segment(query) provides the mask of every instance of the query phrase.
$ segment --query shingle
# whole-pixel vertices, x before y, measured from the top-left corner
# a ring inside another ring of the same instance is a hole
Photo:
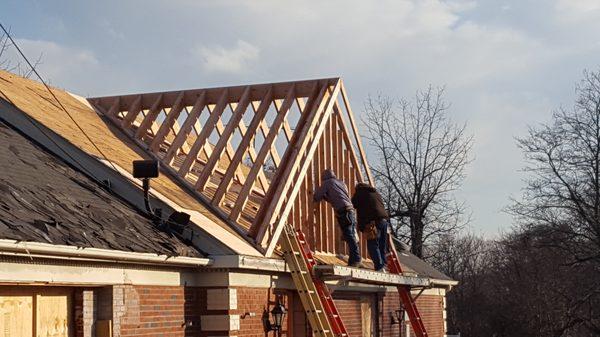
[[[0,238],[56,244],[162,254],[168,255],[201,256],[200,252],[180,240],[161,231],[144,215],[108,192],[92,180],[72,169],[4,124],[0,121]]]

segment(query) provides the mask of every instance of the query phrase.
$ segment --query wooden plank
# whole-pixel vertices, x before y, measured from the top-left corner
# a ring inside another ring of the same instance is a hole
[[[240,122],[249,104],[249,97],[251,89],[251,86],[247,86],[236,108],[213,149],[213,152],[203,169],[194,187],[201,192],[205,189],[208,181],[213,174],[221,158],[222,154],[232,135],[236,128],[238,128]]]
[[[345,161],[343,149],[342,131],[336,128],[337,137],[337,144],[336,148],[337,152],[337,157],[338,169],[339,175],[348,188],[348,192],[350,193],[350,189],[349,184],[350,186],[344,165],[344,159]],[[336,251],[338,253],[343,254],[345,253],[344,249],[345,245],[343,240],[341,238],[342,234],[341,229],[338,228],[336,236],[336,239],[338,243]],[[352,194],[349,195],[352,196]]]
[[[350,150],[347,149],[349,148],[345,148],[344,151],[344,167],[345,165],[344,171],[345,181],[347,181],[349,186],[349,191],[350,195],[353,195],[354,187],[354,185],[352,185],[351,177],[352,173],[352,169],[350,157]],[[344,244],[344,254],[346,255],[349,253],[347,245]]]
[[[264,96],[270,87],[273,87],[273,97],[276,99],[284,98],[286,94],[286,90],[292,83],[295,84],[298,97],[304,97],[308,96],[312,93],[312,89],[317,81],[325,82],[331,84],[335,83],[340,78],[327,78],[323,79],[318,79],[298,81],[293,81],[273,83],[253,84],[254,89],[252,93],[251,100],[256,100]],[[190,97],[198,96],[202,91],[206,90],[209,98],[208,103],[213,104],[217,101],[220,94],[223,90],[228,90],[230,101],[238,101],[242,94],[245,86],[231,86],[229,87],[206,88],[186,90],[186,94]],[[110,105],[115,97],[120,97],[123,104],[129,105],[140,94],[130,94],[128,95],[97,97],[92,97],[88,100],[99,102],[97,104],[107,110],[111,107],[106,105],[108,101]],[[176,97],[180,90],[157,93],[144,93],[144,103],[147,99],[152,99],[160,94],[164,95],[165,105],[172,105]],[[210,97],[216,97],[215,99]]]
[[[228,139],[227,141],[225,150],[225,154],[228,161],[231,161],[235,152]],[[220,138],[225,128],[220,118],[218,119],[216,126],[217,134],[219,138]],[[235,174],[235,177],[240,181],[244,181],[245,177],[244,172],[240,169],[242,168],[238,168]],[[207,158],[209,158],[211,152],[207,151]],[[210,146],[205,146],[206,150],[208,150]]]
[[[281,159],[279,155],[275,146],[273,146],[272,148],[271,146],[270,154],[273,161],[274,165],[277,168],[279,166]],[[269,129],[265,121],[264,120],[260,123],[259,127],[265,139],[268,133]],[[285,120],[284,118],[284,122],[285,124]]]
[[[118,96],[114,101],[107,113],[106,115],[110,118],[114,120],[117,120],[118,118],[117,114],[119,113],[120,107],[120,99]]]
[[[33,296],[29,295],[16,293],[17,294],[0,294],[0,330],[3,336],[34,336],[34,305]]]
[[[270,151],[270,154],[276,168],[278,167],[280,162],[280,158],[276,148],[272,147]],[[258,126],[264,138],[266,138],[269,131],[269,128],[265,119],[263,119]],[[281,101],[279,100],[273,100],[277,113],[279,113],[281,109],[277,107],[276,102]],[[257,107],[254,101],[253,103],[253,107],[256,112]],[[284,120],[284,127],[285,125],[285,118]]]
[[[260,187],[265,194],[269,186],[269,182],[264,172],[261,169],[257,177]],[[253,146],[249,146],[247,152],[253,165],[255,161],[257,156],[257,155]],[[246,134],[247,130],[245,124],[242,119],[239,124],[238,128],[242,138]],[[242,185],[244,184],[246,180],[244,176],[244,179],[238,182]],[[251,142],[255,139],[253,138]]]
[[[295,87],[288,90],[288,96],[286,97],[287,105],[283,107],[281,112],[275,118],[267,136],[260,149],[256,160],[241,191],[229,218],[236,221],[247,200],[248,194],[251,190],[259,170],[262,170],[262,166],[266,157],[272,146],[278,134],[284,119],[290,108],[293,101],[292,99],[295,91]]]
[[[349,101],[347,97],[343,81],[340,80],[341,84],[341,93],[342,97],[351,125],[353,134],[355,138],[358,148],[367,176],[369,183],[374,187],[374,182],[366,156],[366,154],[363,148],[360,136],[359,136],[355,121],[354,120],[353,113],[351,109]],[[356,168],[359,169],[359,167]]]
[[[123,118],[121,122],[121,126],[124,128],[128,129],[139,114],[142,109],[142,95],[139,95],[133,102],[129,107],[128,110],[126,114]]]
[[[111,337],[113,336],[112,329],[112,320],[97,320],[95,325],[95,329],[96,337]]]
[[[316,236],[317,238],[317,243],[318,251],[324,252],[324,244],[325,240],[324,233],[324,229],[326,226],[325,211],[325,206],[322,202],[318,202],[315,206],[316,206],[316,215],[315,220],[318,231]],[[318,145],[318,149],[316,153],[315,162],[316,179],[315,182],[315,189],[322,184],[322,174],[324,166],[324,150],[323,139],[320,139]]]
[[[293,131],[290,126],[290,125],[286,118],[284,121],[283,128],[287,141],[290,142],[293,135]],[[296,98],[296,103],[299,99],[302,103],[297,103],[299,107],[301,106],[300,111],[304,111],[304,105],[305,107],[304,101],[300,98]],[[282,104],[280,100],[277,100],[275,104],[276,110],[277,108],[278,112]]]
[[[340,168],[339,164],[341,159],[339,155],[338,144],[338,138],[336,118],[332,116],[330,119],[331,127],[331,147],[332,155],[331,159],[332,163],[332,168],[335,172],[338,178],[345,184],[348,184],[343,179],[343,172]],[[334,219],[333,226],[333,241],[332,252],[335,253],[339,252],[340,242],[339,238],[341,234],[340,227],[336,222],[337,219]],[[331,114],[335,114],[335,110],[334,112]]]
[[[187,156],[184,160],[178,172],[179,176],[185,177],[193,164],[196,161],[198,153],[203,149],[208,138],[215,128],[217,124],[217,121],[220,121],[220,117],[227,105],[227,90],[224,89],[215,108],[211,113],[207,121],[191,148]]]
[[[283,165],[279,168],[273,180],[275,188],[270,188],[264,201],[265,205],[269,205],[269,209],[262,208],[254,221],[249,233],[253,238],[263,234],[268,228],[261,228],[263,223],[263,219],[268,212],[272,214],[274,206],[273,199],[277,203],[283,202],[285,197],[284,185],[292,180],[291,175],[293,171],[291,167],[294,161],[299,161],[297,157],[299,153],[298,148],[306,138],[305,136],[314,123],[316,123],[318,115],[317,112],[321,106],[321,102],[327,91],[327,84],[323,82],[316,82],[313,94],[311,94],[311,103],[306,107],[308,111],[304,111],[299,122],[299,128],[300,132],[294,135],[290,144],[284,154]],[[293,157],[293,161],[289,160]]]
[[[72,300],[70,294],[65,293],[63,294],[55,294],[51,293],[47,294],[44,290],[41,290],[36,296],[36,326],[37,336],[66,337],[72,336],[72,325],[71,314]]]
[[[206,97],[206,93],[204,90],[198,97],[195,102],[188,116],[185,120],[179,131],[176,135],[163,160],[163,161],[169,165],[171,165],[174,157],[178,154],[179,149],[185,144],[191,131],[194,126],[198,125],[197,133],[201,128],[198,119],[206,105],[205,102]],[[188,153],[189,155],[189,148]]]
[[[327,214],[327,205],[322,200],[319,204],[319,214],[320,218],[319,218],[321,242],[320,249],[323,252],[327,252],[327,231],[328,227]],[[318,150],[319,164],[318,168],[319,176],[318,184],[319,186],[323,184],[323,173],[326,167],[326,149],[325,138],[319,139]]]
[[[146,115],[144,119],[137,130],[134,137],[137,139],[142,139],[146,134],[148,130],[153,124],[162,108],[161,101],[162,103],[162,95],[159,95]]]
[[[302,206],[301,219],[301,227],[303,232],[306,233],[306,238],[308,242],[310,247],[314,250],[314,244],[312,241],[313,235],[312,237],[311,231],[312,229],[309,224],[309,216],[311,208],[310,202],[307,197],[308,195],[308,173],[303,181],[300,193],[300,198]]]
[[[336,100],[340,90],[340,81],[337,81],[333,89],[329,94],[328,100],[322,99],[318,107],[315,112],[315,117],[322,116],[323,120],[319,125],[319,119],[311,120],[308,128],[302,129],[307,132],[300,135],[301,143],[293,150],[291,158],[296,158],[291,164],[286,167],[286,174],[283,175],[284,184],[278,184],[274,200],[276,203],[272,209],[265,216],[261,226],[262,230],[257,239],[260,239],[261,245],[264,244],[265,235],[268,224],[272,223],[277,216],[279,219],[275,226],[273,235],[268,244],[265,252],[265,256],[270,257],[280,236],[283,225],[282,221],[286,218],[291,205],[289,202],[284,208],[283,213],[278,214],[282,205],[282,200],[278,197],[282,191],[286,190],[290,187],[291,181],[285,181],[285,177],[289,177],[291,172],[295,171],[299,168],[299,176],[296,178],[300,180],[304,177],[309,161],[305,159],[301,164],[298,159],[305,151],[308,146],[309,148],[306,154],[306,158],[310,158],[314,153],[318,142],[314,141],[309,145],[306,135],[313,133],[315,139],[319,139],[325,126],[325,122],[331,113],[334,101]],[[295,198],[300,185],[295,183],[289,196],[291,199]],[[316,132],[310,131],[315,127],[317,128]],[[323,112],[318,114],[319,110]]]
[[[167,114],[165,120],[163,120],[152,141],[150,145],[150,152],[157,152],[160,146],[164,141],[168,133],[172,128],[184,107],[184,103],[185,91],[181,91],[176,100]]]
[[[360,164],[357,157],[354,147],[350,138],[349,137],[349,133],[342,116],[342,112],[337,103],[334,106],[334,110],[336,116],[338,120],[338,123],[342,131],[343,139],[346,145],[350,152],[352,161],[355,168],[356,168],[360,168]],[[360,169],[358,171],[360,181],[364,181],[362,172]]]
[[[243,135],[237,150],[217,190],[213,199],[213,205],[220,205],[224,196],[231,185],[233,176],[235,171],[242,161],[250,146],[251,141],[254,137],[257,131],[257,126],[264,118],[268,110],[272,100],[272,90],[269,90],[266,95],[262,100],[260,105],[256,111],[244,135]],[[289,90],[293,96],[293,88]],[[240,195],[238,198],[246,197]],[[253,160],[255,164],[256,166],[255,160]]]
[[[335,211],[331,205],[325,202],[324,203],[326,206],[327,220],[326,224],[327,224],[326,230],[327,234],[327,252],[331,254],[334,250],[334,231],[336,223]],[[325,161],[326,169],[333,169],[333,165],[332,138],[332,122],[333,118],[328,118],[326,124],[324,132],[323,137],[325,141]]]

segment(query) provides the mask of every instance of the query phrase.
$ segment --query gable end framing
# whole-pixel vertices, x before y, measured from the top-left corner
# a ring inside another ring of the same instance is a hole
[[[330,207],[312,202],[312,191],[320,183],[321,171],[330,167],[346,183],[351,193],[359,180],[373,182],[342,80],[338,78],[229,87],[89,98],[90,104],[124,130],[126,134],[156,157],[168,168],[167,172],[186,182],[189,187],[207,199],[215,211],[225,215],[236,228],[255,241],[257,247],[268,257],[273,254],[285,223],[290,223],[306,232],[313,251],[344,254],[345,246],[340,242],[333,212]]]

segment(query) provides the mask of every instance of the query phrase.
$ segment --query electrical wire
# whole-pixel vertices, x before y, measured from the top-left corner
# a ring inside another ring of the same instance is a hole
[[[67,110],[62,103],[52,91],[45,81],[33,66],[25,55],[21,50],[7,30],[1,22],[0,27],[4,32],[15,48],[21,56],[26,62],[37,77],[56,101],[64,112],[65,112],[81,132],[106,161],[109,163],[116,172],[119,172],[113,162],[109,160],[102,150],[98,147],[87,133],[83,129],[70,113]]]
[[[76,167],[79,169],[84,171],[88,176],[101,185],[105,185],[105,183],[99,179],[90,171],[69,153],[60,145],[39,125],[34,121],[32,117],[25,113],[23,114],[29,123],[34,127],[52,143],[74,163],[70,165]],[[16,105],[12,101],[7,94],[6,94],[0,89],[0,93],[7,102],[16,107]],[[3,121],[8,126],[9,122],[0,117],[0,121]],[[77,163],[77,166],[73,165]]]

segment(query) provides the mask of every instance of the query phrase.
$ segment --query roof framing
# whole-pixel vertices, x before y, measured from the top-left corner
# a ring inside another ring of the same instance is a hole
[[[346,248],[336,240],[334,218],[331,210],[312,202],[312,190],[320,181],[320,171],[331,167],[352,189],[357,181],[373,181],[342,80],[338,78],[313,80],[151,93],[89,98],[90,104],[124,130],[126,134],[156,156],[169,168],[168,172],[175,174],[192,188],[208,199],[216,211],[224,213],[230,221],[254,240],[258,248],[268,257],[273,253],[285,223],[293,223],[296,227],[319,226],[327,233],[326,237],[315,237],[319,229],[307,228],[315,250],[332,252]]]

